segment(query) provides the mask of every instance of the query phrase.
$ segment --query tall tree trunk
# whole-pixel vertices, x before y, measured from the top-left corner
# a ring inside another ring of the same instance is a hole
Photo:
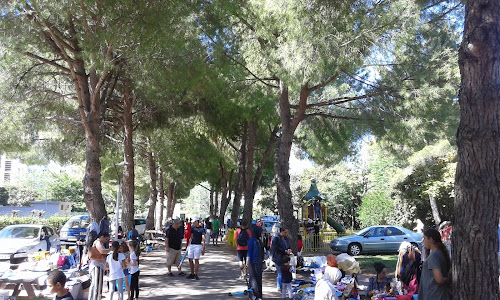
[[[102,196],[101,185],[101,174],[100,151],[100,135],[99,130],[101,118],[93,114],[95,116],[89,117],[88,122],[90,132],[86,132],[86,165],[83,183],[84,189],[84,200],[88,211],[91,218],[97,222],[101,220],[103,216],[107,215],[106,210]]]
[[[213,215],[215,210],[214,207],[214,189],[211,185],[211,188],[209,194],[209,216],[211,216]]]
[[[218,190],[216,190],[214,198],[214,210],[212,215],[211,216],[215,218],[218,212],[219,208],[219,194]]]
[[[231,228],[236,228],[238,220],[240,207],[241,203],[241,199],[244,187],[245,169],[245,153],[247,136],[247,132],[246,127],[244,133],[242,140],[239,152],[238,153],[238,172],[235,191],[235,195],[233,201],[233,205],[231,214],[230,225]]]
[[[123,183],[122,190],[123,194],[122,211],[122,224],[124,232],[129,232],[134,224],[134,217],[135,213],[134,204],[135,168],[134,163],[133,134],[133,125],[132,112],[134,101],[130,94],[129,84],[126,82],[125,89],[125,93],[123,111],[124,126],[123,129],[124,139],[123,143],[124,151],[124,160],[126,164],[123,168]]]
[[[160,205],[158,206],[156,222],[155,227],[156,230],[161,230],[163,223],[164,200],[165,198],[164,188],[163,177],[163,171],[161,167],[157,170],[159,170],[159,180],[158,184],[159,188],[159,203]]]
[[[156,166],[154,154],[152,152],[148,152],[149,171],[150,175],[150,179],[149,200],[150,204],[147,218],[146,223],[146,230],[150,230],[154,229],[155,219],[155,212],[158,193],[156,183],[157,181]]]
[[[96,69],[86,67],[83,57],[80,37],[85,36],[93,36],[95,32],[88,30],[76,31],[83,28],[74,25],[75,20],[73,16],[69,14],[65,25],[52,24],[49,19],[43,17],[42,9],[26,1],[23,6],[27,13],[22,14],[34,25],[31,29],[34,35],[38,35],[54,56],[40,57],[40,53],[31,53],[29,48],[24,54],[28,57],[44,64],[49,64],[58,69],[62,76],[69,76],[72,81],[77,103],[77,110],[84,129],[86,145],[85,149],[86,161],[85,174],[83,180],[84,201],[90,217],[98,222],[107,214],[102,196],[100,150],[100,128],[102,121],[102,117],[108,93],[106,92],[111,72],[104,68],[98,76]],[[112,47],[110,44],[102,58],[109,62],[112,55]],[[94,29],[99,29],[102,23],[96,22]],[[61,32],[66,32],[62,36]]]
[[[252,218],[253,203],[254,197],[253,190],[254,168],[255,150],[255,146],[257,130],[257,123],[253,120],[248,123],[248,124],[245,154],[244,156],[245,160],[244,193],[244,200],[245,198],[243,213],[243,220],[247,225],[251,222]]]
[[[231,195],[232,178],[234,171],[235,170],[231,170],[230,174],[229,179],[226,178],[227,174],[227,172],[223,166],[222,163],[219,163],[219,169],[221,173],[221,178],[220,182],[221,186],[221,203],[220,207],[219,220],[221,224],[224,224],[224,219],[226,212],[228,206],[230,201]]]
[[[441,223],[441,219],[435,196],[431,195],[429,195],[429,199],[432,213],[435,224],[435,225],[439,226]]]
[[[499,275],[498,255],[499,243],[498,229],[500,214],[500,140],[498,136],[500,132],[500,64],[500,0],[490,0],[474,1],[468,0],[466,6],[466,10],[463,39],[459,51],[459,63],[461,75],[461,84],[459,100],[461,114],[459,127],[457,133],[458,159],[456,172],[454,217],[452,247],[453,293],[454,299],[500,299],[498,279]]]
[[[175,189],[176,185],[175,182],[171,182],[168,186],[167,191],[167,195],[166,193],[167,199],[167,219],[171,219],[173,215],[173,213],[175,206]]]
[[[275,180],[277,191],[278,209],[283,226],[289,229],[290,233],[289,237],[292,251],[296,254],[297,250],[298,223],[293,213],[293,208],[292,195],[290,187],[289,162],[294,134],[295,130],[302,119],[304,114],[307,95],[304,88],[301,91],[300,103],[295,118],[292,118],[289,99],[288,88],[284,82],[280,80],[280,93],[279,108],[281,124],[281,135],[277,141],[274,164],[275,176]]]

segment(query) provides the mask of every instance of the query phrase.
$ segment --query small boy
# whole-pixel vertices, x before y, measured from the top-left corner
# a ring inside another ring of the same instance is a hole
[[[282,299],[286,299],[287,290],[288,292],[288,298],[292,300],[292,273],[291,269],[292,267],[290,264],[290,258],[288,255],[284,255],[283,258],[283,264],[280,268],[282,275]]]
[[[51,295],[52,294],[56,294],[54,298],[54,300],[74,300],[70,292],[69,292],[65,289],[66,277],[63,272],[59,271],[60,270],[56,270],[52,272],[48,275],[47,281],[47,285],[50,290]]]

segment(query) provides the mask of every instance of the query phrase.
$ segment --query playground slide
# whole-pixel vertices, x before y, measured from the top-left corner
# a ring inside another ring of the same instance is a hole
[[[345,231],[344,227],[339,223],[335,222],[331,217],[327,217],[327,223],[336,230],[337,233],[344,233]]]

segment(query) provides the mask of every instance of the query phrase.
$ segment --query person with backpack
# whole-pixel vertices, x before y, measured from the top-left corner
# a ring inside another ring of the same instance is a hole
[[[241,275],[238,279],[244,279],[246,274],[245,269],[246,261],[248,246],[248,241],[251,236],[251,232],[247,228],[247,222],[245,219],[241,224],[239,229],[235,232],[234,238],[236,242],[237,254],[237,258],[238,258]]]
[[[130,231],[128,235],[129,240],[132,240],[137,241],[139,237],[139,234],[136,228],[135,229],[135,225],[133,225],[131,230]]]

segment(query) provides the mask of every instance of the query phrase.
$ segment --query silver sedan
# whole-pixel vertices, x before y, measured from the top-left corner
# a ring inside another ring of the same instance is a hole
[[[365,228],[353,235],[341,237],[332,240],[330,246],[333,251],[346,252],[350,255],[354,256],[363,253],[393,253],[397,252],[401,243],[405,241],[410,243],[420,248],[422,247],[422,234],[413,232],[405,228],[398,226],[382,225],[380,226],[373,226]]]

